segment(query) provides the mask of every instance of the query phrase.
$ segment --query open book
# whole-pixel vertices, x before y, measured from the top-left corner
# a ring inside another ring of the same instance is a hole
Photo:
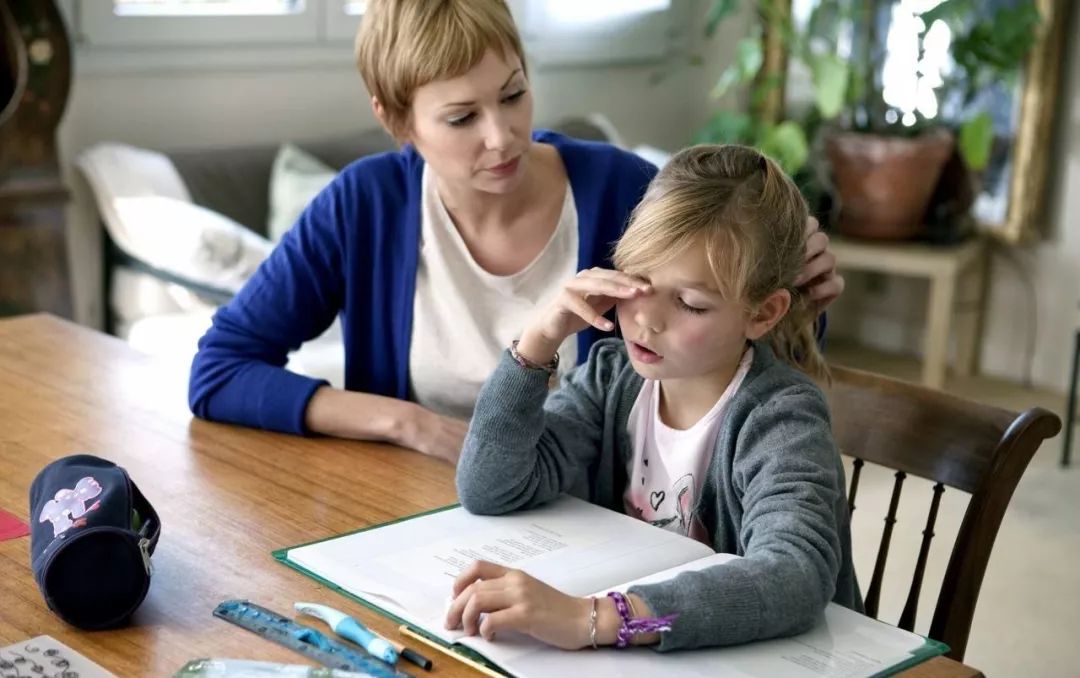
[[[483,559],[523,570],[562,591],[577,596],[602,595],[611,589],[624,591],[634,583],[668,580],[681,572],[707,568],[737,556],[715,553],[702,543],[570,496],[540,508],[497,517],[472,515],[459,507],[452,507],[330,539],[275,552],[277,559],[448,645],[464,646],[515,676],[564,678],[568,675],[669,676],[767,676],[801,678],[850,678],[887,674],[947,650],[945,646],[830,603],[818,627],[803,635],[740,646],[660,654],[648,648],[570,652],[556,649],[519,634],[500,634],[493,642],[443,628],[454,578],[474,560]]]

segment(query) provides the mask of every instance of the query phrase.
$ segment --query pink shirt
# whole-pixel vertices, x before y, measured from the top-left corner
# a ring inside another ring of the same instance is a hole
[[[628,486],[623,496],[626,513],[659,527],[681,533],[711,546],[708,534],[694,514],[704,477],[713,453],[723,413],[747,374],[753,361],[753,348],[747,348],[731,381],[717,402],[701,419],[688,429],[682,430],[669,427],[661,419],[659,413],[661,381],[645,380],[629,415],[627,426],[633,449],[633,456],[628,469]]]

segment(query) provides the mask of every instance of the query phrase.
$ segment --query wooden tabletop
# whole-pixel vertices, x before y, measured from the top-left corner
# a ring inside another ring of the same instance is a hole
[[[41,634],[51,635],[120,676],[170,676],[190,659],[201,657],[242,658],[304,663],[302,657],[210,616],[213,608],[224,599],[244,598],[286,614],[298,600],[321,601],[353,614],[382,634],[402,640],[391,622],[272,560],[271,551],[456,502],[452,468],[443,462],[387,445],[288,436],[194,420],[186,406],[187,364],[168,364],[140,355],[119,340],[50,316],[36,315],[0,321],[0,508],[24,520],[28,518],[28,489],[36,473],[51,460],[77,452],[97,454],[125,467],[160,515],[163,534],[153,558],[154,570],[151,591],[127,628],[90,633],[67,626],[48,610],[29,570],[29,537],[0,542],[0,647]],[[982,674],[956,662],[938,657],[902,674],[909,678],[969,678]],[[437,676],[474,676],[478,673],[448,658],[433,656]]]

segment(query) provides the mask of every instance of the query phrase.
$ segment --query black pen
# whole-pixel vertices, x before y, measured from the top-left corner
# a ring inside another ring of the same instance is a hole
[[[391,639],[386,638],[376,633],[377,636],[385,639],[397,650],[400,657],[425,670],[431,670],[433,664],[432,660],[427,658],[421,654]]]

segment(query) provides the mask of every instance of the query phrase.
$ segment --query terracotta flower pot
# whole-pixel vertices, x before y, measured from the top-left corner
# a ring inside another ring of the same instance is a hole
[[[925,227],[924,216],[944,166],[953,151],[954,137],[947,129],[938,128],[913,139],[847,132],[831,135],[826,141],[826,149],[832,169],[834,183],[840,202],[839,228],[842,233],[853,237],[894,240],[910,239],[921,234]]]

